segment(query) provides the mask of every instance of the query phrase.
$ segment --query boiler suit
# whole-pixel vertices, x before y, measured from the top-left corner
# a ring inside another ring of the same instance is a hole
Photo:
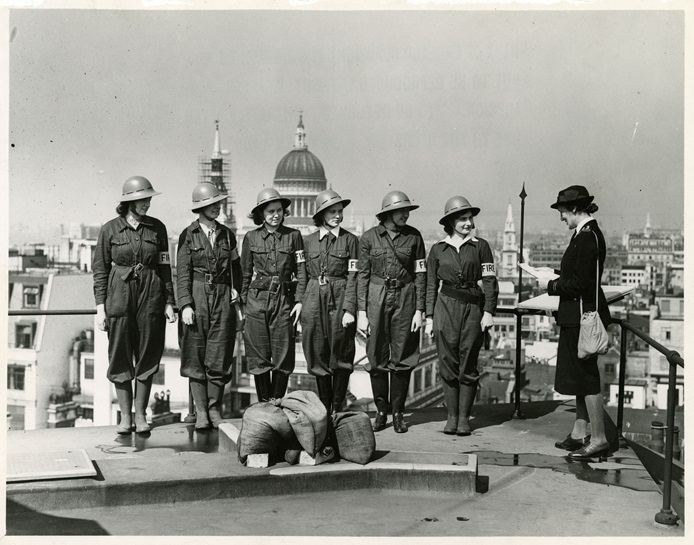
[[[216,223],[217,236],[213,248],[197,220],[181,233],[177,256],[177,299],[181,311],[190,304],[195,312],[195,322],[191,325],[186,325],[179,319],[181,355],[181,376],[209,382],[222,386],[230,381],[232,376],[232,361],[236,335],[236,313],[231,301],[231,288],[241,288],[241,269],[235,236],[226,226]]]
[[[342,327],[343,312],[350,312],[356,319],[356,295],[358,248],[358,237],[340,228],[337,238],[329,231],[320,239],[321,231],[315,232],[304,238],[308,282],[303,302],[301,318],[302,330],[302,343],[309,373],[315,376],[331,375],[334,370],[352,372],[355,352],[356,321],[347,328]]]
[[[293,372],[295,364],[295,328],[290,313],[295,303],[302,301],[306,285],[306,270],[302,235],[298,230],[281,225],[272,234],[263,225],[246,234],[243,241],[241,258],[242,280],[241,299],[245,306],[246,320],[244,331],[244,342],[250,374],[258,375],[273,370],[288,376]]]
[[[478,237],[470,237],[461,245],[459,250],[446,239],[435,244],[429,254],[427,266],[426,316],[433,316],[433,326],[439,358],[440,373],[443,380],[468,385],[476,385],[479,377],[477,366],[479,353],[483,343],[483,332],[480,324],[484,310],[495,315],[498,296],[498,283],[494,267],[493,254],[487,241]],[[477,283],[482,280],[482,289]]]
[[[174,298],[166,227],[162,222],[152,217],[144,216],[137,229],[133,229],[123,217],[118,217],[108,222],[101,228],[92,264],[96,305],[104,304],[107,321],[109,344],[108,348],[109,362],[107,377],[111,382],[122,383],[136,378],[143,381],[157,372],[164,349],[165,319],[165,304],[174,304]]]

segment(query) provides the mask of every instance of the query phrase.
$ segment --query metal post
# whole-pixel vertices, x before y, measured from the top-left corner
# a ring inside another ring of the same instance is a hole
[[[517,307],[516,347],[515,384],[515,409],[512,418],[517,419],[521,419],[525,418],[521,408],[520,396],[521,390],[521,344],[522,314]],[[522,191],[519,195],[521,202],[521,219],[520,236],[519,259],[519,263],[523,263],[524,227],[524,207],[527,194],[525,190],[525,184],[523,183]],[[519,267],[518,288],[518,303],[520,303],[522,298],[522,268]]]
[[[676,402],[676,388],[677,368],[675,363],[668,356],[669,368],[669,375],[667,407],[667,423],[664,459],[663,496],[663,508],[655,516],[655,521],[660,524],[672,526],[677,524],[678,516],[672,511],[671,506],[672,466],[674,425]]]
[[[620,354],[619,378],[618,397],[617,420],[618,439],[620,448],[627,448],[627,443],[623,436],[623,423],[624,401],[626,369],[627,349],[627,337],[628,331],[620,322],[621,335]]]

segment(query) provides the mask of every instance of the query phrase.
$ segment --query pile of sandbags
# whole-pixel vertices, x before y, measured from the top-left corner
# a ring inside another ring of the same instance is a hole
[[[284,460],[291,464],[297,464],[302,449],[313,457],[326,446],[332,446],[343,459],[362,464],[368,463],[375,450],[375,439],[368,414],[360,412],[337,413],[329,419],[325,407],[316,394],[310,391],[293,391],[283,398],[256,403],[248,407],[244,413],[237,445],[238,462],[245,464],[248,456],[252,454],[268,454],[272,460]]]

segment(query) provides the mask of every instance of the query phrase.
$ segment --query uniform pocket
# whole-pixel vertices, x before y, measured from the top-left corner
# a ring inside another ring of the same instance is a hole
[[[107,295],[104,308],[107,317],[121,317],[126,315],[128,306],[128,291],[126,283],[121,278],[122,272],[114,268],[110,272],[108,284]]]

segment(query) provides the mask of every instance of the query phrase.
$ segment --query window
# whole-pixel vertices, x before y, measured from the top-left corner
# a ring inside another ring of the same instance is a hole
[[[680,299],[682,300],[679,300],[679,313],[680,315],[684,315],[684,299]]]
[[[432,367],[433,366],[429,365],[424,369],[424,388],[428,388],[432,386],[432,378],[433,372]]]
[[[36,323],[19,322],[15,324],[15,347],[28,349],[33,347],[33,343],[36,332]]]
[[[23,308],[38,308],[40,300],[40,290],[38,286],[25,286],[23,293]]]
[[[22,405],[11,405],[7,404],[7,411],[11,416],[9,428],[12,430],[23,430],[25,427],[25,407]]]
[[[607,363],[606,365],[605,363],[605,373],[608,374],[614,374],[615,372],[615,364],[611,363]]]
[[[25,388],[25,367],[20,365],[8,364],[7,369],[7,386],[8,390],[18,390],[23,391]]]
[[[663,336],[664,340],[669,341],[671,340],[671,331],[667,329],[663,330]]]
[[[94,379],[94,358],[84,358],[84,376],[85,380],[90,379]]]
[[[164,385],[165,383],[165,365],[161,363],[158,371],[153,377],[153,379],[152,384],[157,385]],[[85,370],[86,372],[86,367]]]
[[[670,311],[670,300],[664,299],[665,300],[661,300],[661,311],[664,313],[669,313]]]
[[[422,371],[423,370],[419,369],[414,372],[414,382],[413,393],[417,393],[417,392],[421,391],[422,387]]]

